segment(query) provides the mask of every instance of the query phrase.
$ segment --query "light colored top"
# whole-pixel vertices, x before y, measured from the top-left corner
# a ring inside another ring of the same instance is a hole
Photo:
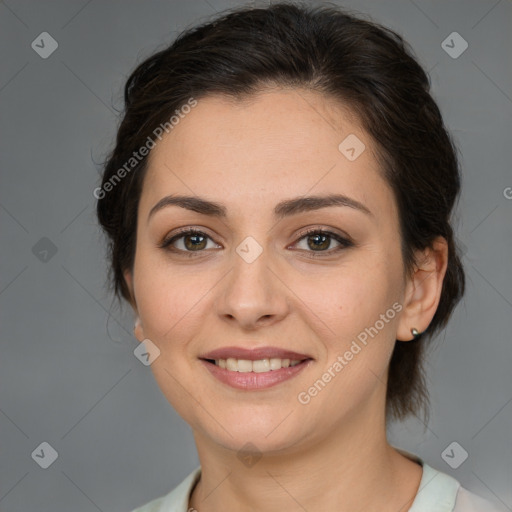
[[[434,469],[425,463],[416,455],[396,449],[401,453],[422,466],[423,472],[418,491],[413,503],[408,512],[503,512],[507,510],[474,494],[461,486],[457,480],[450,476]],[[193,512],[193,509],[189,509],[189,501],[191,493],[201,474],[201,467],[197,467],[176,487],[168,494],[153,500],[131,512]]]

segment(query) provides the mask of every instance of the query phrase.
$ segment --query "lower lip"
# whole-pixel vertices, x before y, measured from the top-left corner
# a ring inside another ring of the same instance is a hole
[[[201,360],[202,364],[210,371],[212,375],[222,382],[236,389],[249,390],[256,390],[269,388],[288,380],[297,375],[307,367],[312,360],[308,359],[292,367],[282,368],[278,370],[271,370],[267,372],[258,373],[254,372],[242,372],[230,371],[205,360]]]

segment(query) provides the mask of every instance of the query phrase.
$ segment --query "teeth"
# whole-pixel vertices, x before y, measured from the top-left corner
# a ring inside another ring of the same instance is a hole
[[[232,358],[228,358],[226,361],[226,369],[230,370],[231,371],[238,371],[238,362],[236,359]]]
[[[243,373],[250,372],[261,373],[297,365],[302,361],[296,360],[274,358],[269,358],[255,361],[231,358],[225,359],[215,360],[215,364],[220,367],[232,371],[237,371]]]
[[[264,360],[260,360],[252,361],[252,371],[256,373],[260,373],[269,371],[271,368],[269,359],[262,359]]]

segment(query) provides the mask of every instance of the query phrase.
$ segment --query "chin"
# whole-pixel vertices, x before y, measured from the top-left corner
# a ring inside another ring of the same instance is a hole
[[[306,436],[303,430],[305,426],[303,422],[300,431],[295,425],[291,424],[293,413],[284,421],[286,414],[280,414],[276,416],[269,416],[265,418],[252,416],[238,417],[236,422],[226,419],[216,418],[221,425],[228,425],[225,430],[215,422],[215,429],[211,430],[213,424],[202,425],[200,429],[211,440],[227,449],[237,452],[245,450],[254,450],[260,453],[271,454],[276,454],[296,449],[301,440]]]

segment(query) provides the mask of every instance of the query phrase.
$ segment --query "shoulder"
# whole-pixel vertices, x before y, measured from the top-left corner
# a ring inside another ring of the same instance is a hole
[[[162,508],[162,504],[164,500],[168,495],[153,500],[138,508],[133,510],[132,512],[161,512]]]
[[[421,459],[417,455],[398,449],[401,453],[422,466],[423,472],[419,487],[414,501],[408,512],[506,512],[507,509],[502,507],[496,503],[487,500],[462,487],[459,481],[447,474],[437,470],[427,464]]]
[[[507,509],[493,502],[487,500],[460,486],[457,496],[454,512],[506,512]]]
[[[188,506],[190,494],[193,488],[200,477],[201,470],[200,466],[191,472],[181,483],[166,495],[157,498],[136,509],[132,510],[132,512],[188,512]]]

